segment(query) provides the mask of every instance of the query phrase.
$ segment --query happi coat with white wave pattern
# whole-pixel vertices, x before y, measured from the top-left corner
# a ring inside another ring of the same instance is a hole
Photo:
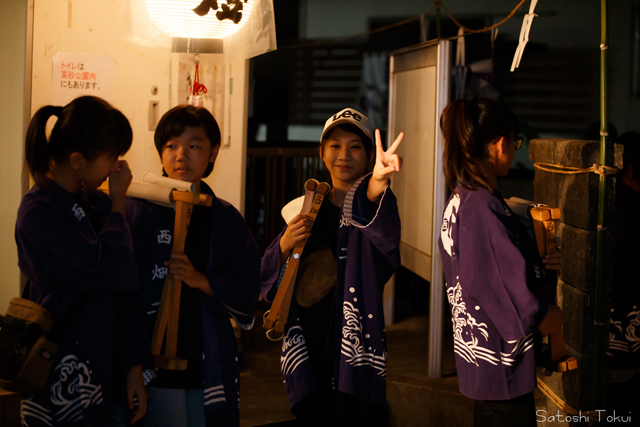
[[[139,280],[133,256],[131,235],[123,214],[111,212],[111,201],[107,195],[97,190],[87,190],[92,200],[90,207],[50,179],[44,187],[37,184],[23,197],[18,213],[16,236],[20,269],[31,283],[28,298],[50,311],[54,320],[60,319],[78,295],[91,293],[77,320],[58,349],[45,389],[36,395],[24,397],[21,404],[21,415],[24,426],[84,426],[109,417],[111,406],[112,356],[114,348],[114,320],[117,315],[127,327],[123,336],[123,369],[138,365],[148,366],[151,357],[148,342],[145,346],[144,330],[137,326],[135,305],[128,305],[129,310],[114,309],[115,298],[126,298],[139,289]],[[88,215],[101,216],[104,223],[101,230],[95,232]]]
[[[204,273],[216,298],[201,294],[200,302],[202,332],[204,411],[207,426],[230,426],[239,424],[239,379],[237,341],[229,319],[233,318],[242,329],[250,329],[254,322],[253,310],[259,296],[259,280],[260,256],[258,248],[240,213],[233,205],[217,197],[206,183],[201,182],[201,192],[212,196],[213,200],[210,210],[210,226],[208,236],[193,227],[189,227],[189,233],[198,233],[209,248]],[[141,279],[140,293],[146,316],[145,321],[149,331],[153,331],[167,270],[163,263],[170,259],[174,229],[174,210],[144,200],[131,198],[127,202],[127,220],[130,224],[134,242],[134,252]],[[224,414],[218,411],[224,407]]]
[[[377,405],[386,406],[386,367],[387,357],[385,337],[385,323],[382,302],[383,287],[400,265],[399,241],[401,228],[396,199],[391,189],[387,187],[378,206],[371,203],[366,194],[370,175],[365,175],[350,188],[340,214],[340,222],[337,239],[337,283],[335,293],[335,322],[337,326],[333,338],[333,383],[336,390]],[[304,331],[297,320],[295,300],[291,307],[282,346],[281,372],[291,407],[317,391],[306,346]],[[279,254],[279,242],[284,230],[266,250],[262,260],[261,278],[263,299],[270,301],[272,288],[279,286],[280,273]]]
[[[496,190],[493,194],[483,187],[473,192],[459,185],[449,200],[444,213],[439,243],[454,334],[454,349],[460,390],[465,396],[478,400],[508,400],[531,392],[536,388],[534,342],[534,332],[547,313],[547,305],[539,296],[542,285],[541,263],[535,247],[526,230]]]

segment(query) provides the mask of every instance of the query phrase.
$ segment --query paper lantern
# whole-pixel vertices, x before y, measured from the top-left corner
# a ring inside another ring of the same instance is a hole
[[[222,39],[236,32],[247,22],[253,8],[254,0],[167,0],[146,0],[145,4],[153,23],[162,31],[172,37],[186,39]],[[201,17],[193,10],[197,8],[200,13],[207,13]]]

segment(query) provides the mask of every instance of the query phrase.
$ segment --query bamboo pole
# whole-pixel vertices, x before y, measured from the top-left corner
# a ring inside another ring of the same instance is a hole
[[[591,408],[599,408],[603,401],[602,385],[605,348],[603,348],[604,338],[607,334],[607,326],[605,322],[607,316],[605,304],[606,298],[605,268],[604,264],[606,247],[606,199],[608,184],[606,175],[600,175],[599,182],[598,209],[597,242],[596,251],[596,283],[594,301],[594,314],[593,345],[591,371],[590,402]],[[607,166],[608,132],[607,85],[607,76],[608,54],[607,0],[601,0],[601,32],[600,113],[600,162],[601,166]]]

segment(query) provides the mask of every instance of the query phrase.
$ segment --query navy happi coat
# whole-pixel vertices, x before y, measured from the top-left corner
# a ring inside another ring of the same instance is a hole
[[[450,307],[454,337],[454,349],[460,392],[475,400],[509,400],[533,391],[536,387],[534,345],[534,332],[547,313],[547,305],[538,295],[541,285],[541,268],[536,249],[524,228],[497,191],[493,193],[484,188],[473,191],[458,186],[449,200],[443,216],[443,224],[439,240],[440,252],[445,275],[447,296]]]
[[[637,264],[640,259],[640,196],[619,179],[616,191],[615,224],[614,261],[613,277],[614,281],[611,297],[611,314],[609,328],[608,366],[610,370],[625,370],[629,376],[635,371],[640,370],[640,277]]]
[[[385,323],[382,302],[383,287],[400,264],[399,244],[400,238],[400,222],[395,196],[388,186],[377,208],[368,199],[366,195],[370,174],[361,178],[349,191],[340,213],[341,221],[338,231],[336,303],[334,315],[338,326],[332,345],[333,353],[333,383],[337,391],[353,395],[365,401],[382,406],[386,406],[386,360]],[[281,372],[291,407],[316,391],[304,334],[296,315],[296,304],[293,300],[282,345]],[[267,301],[273,286],[277,287],[281,278],[279,262],[279,242],[284,230],[267,249],[262,260],[261,277],[263,298]]]
[[[104,218],[104,225],[99,234],[95,232],[84,209],[72,195],[52,180],[48,180],[44,186],[36,184],[22,199],[18,213],[15,233],[20,269],[31,283],[28,298],[49,310],[55,320],[59,319],[77,296],[86,293],[92,293],[76,322],[60,346],[44,392],[22,399],[21,414],[25,426],[84,426],[109,416],[111,397],[111,375],[114,315],[123,316],[125,323],[136,325],[134,310],[114,313],[112,299],[114,293],[122,294],[138,291],[139,281],[133,257],[130,231],[123,214],[111,212],[111,201],[107,195],[97,190],[91,190],[93,205]],[[142,328],[129,327],[124,338],[124,369],[146,362],[145,355],[151,356],[147,346],[141,345]]]
[[[217,425],[211,411],[227,405],[238,420],[239,385],[237,353],[237,344],[230,320],[230,316],[244,329],[251,329],[254,321],[254,307],[258,299],[260,287],[259,282],[260,257],[258,248],[240,213],[230,204],[216,197],[208,185],[202,181],[201,192],[213,196],[211,211],[212,222],[210,236],[203,236],[209,243],[209,255],[205,274],[216,298],[202,294],[200,299],[202,316],[204,407],[207,425]],[[134,251],[141,279],[141,296],[146,314],[146,323],[152,327],[155,323],[167,269],[162,263],[169,260],[173,241],[174,219],[174,209],[163,207],[141,199],[128,199],[127,204],[127,219],[130,224],[134,241]],[[190,229],[189,233],[198,231]]]

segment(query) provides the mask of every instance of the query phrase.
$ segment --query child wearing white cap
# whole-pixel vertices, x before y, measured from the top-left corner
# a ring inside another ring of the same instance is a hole
[[[318,212],[312,230],[309,215],[293,215],[286,212],[300,212],[299,203],[283,208],[283,215],[288,224],[267,249],[262,259],[261,276],[263,298],[268,302],[273,300],[292,251],[303,240],[308,239],[302,256],[282,346],[281,371],[293,414],[305,425],[387,425],[386,394],[386,350],[382,296],[384,286],[400,263],[399,249],[400,223],[395,197],[389,187],[390,177],[402,167],[402,159],[395,152],[403,137],[402,132],[388,150],[383,150],[379,130],[375,131],[375,146],[368,118],[354,109],[346,108],[327,119],[322,135],[319,154],[331,175],[332,188]]]

